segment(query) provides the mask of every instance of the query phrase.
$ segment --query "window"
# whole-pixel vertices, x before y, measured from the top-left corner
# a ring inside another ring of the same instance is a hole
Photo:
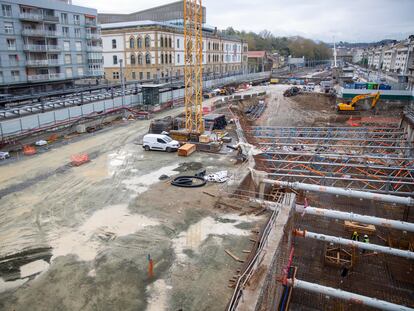
[[[9,55],[9,62],[10,66],[17,66],[18,64],[18,55]]]
[[[117,43],[116,39],[113,39],[112,42],[112,49],[116,49],[117,47]]]
[[[180,41],[181,40],[177,39],[177,47],[179,50],[180,46]]]
[[[80,25],[80,16],[78,15],[73,15],[73,23],[76,25]]]
[[[77,54],[77,62],[78,64],[82,64],[83,63],[83,59],[82,54]]]
[[[135,47],[135,39],[132,37],[131,36],[129,43],[131,49],[134,49]]]
[[[69,54],[65,54],[65,64],[71,64],[71,55]]]
[[[74,33],[76,38],[80,38],[81,36],[81,29],[79,28],[75,28]]]
[[[62,33],[64,37],[69,37],[69,27],[62,27]]]
[[[82,49],[82,42],[80,41],[76,41],[75,43],[76,51],[81,51]]]
[[[172,45],[172,40],[173,39],[169,38],[169,46],[171,49]]]
[[[65,70],[66,76],[67,78],[71,78],[73,75],[73,73],[72,68],[66,68]]]
[[[143,80],[143,72],[139,72],[139,79],[142,80]]]
[[[132,79],[135,80],[136,80],[136,72],[132,72]]]
[[[112,78],[115,79],[119,79],[119,72],[113,72],[112,74]]]
[[[20,72],[18,71],[11,71],[12,79],[15,81],[19,81],[20,79]]]
[[[64,41],[63,44],[64,51],[70,51],[70,41]]]
[[[168,38],[163,39],[165,40],[165,45],[164,43],[165,47],[168,47]]]
[[[3,74],[4,73],[0,72],[0,83],[3,83]]]
[[[118,58],[115,54],[113,57],[113,64],[116,65],[118,64]]]
[[[177,62],[179,65],[180,61],[180,54],[178,54],[177,57]]]
[[[163,139],[157,138],[157,142],[161,144],[165,144],[166,143]]]
[[[138,65],[142,65],[143,63],[142,54],[138,54]]]
[[[164,62],[164,54],[161,54],[161,64],[165,63]]]
[[[151,56],[148,52],[146,55],[146,64],[151,64]]]
[[[160,47],[163,47],[164,45],[164,41],[162,36],[160,39]]]
[[[80,67],[79,69],[78,67],[78,76],[82,77],[83,75],[84,77],[84,68]]]
[[[7,42],[8,50],[16,50],[16,40],[14,39],[7,39]]]
[[[61,13],[61,23],[64,24],[68,24],[68,17],[67,13]]]
[[[145,47],[148,48],[150,47],[151,40],[149,36],[146,36],[145,39]]]
[[[131,54],[130,59],[130,61],[131,65],[135,65],[136,63],[136,58],[134,54]]]
[[[12,22],[4,22],[4,30],[6,34],[14,34],[14,27]]]
[[[137,40],[137,46],[138,48],[142,48],[142,39],[140,36]]]
[[[146,76],[147,80],[150,80],[151,79],[151,75],[150,72],[147,72]]]
[[[11,17],[12,15],[12,10],[11,5],[7,5],[3,4],[2,7],[2,13],[4,17]]]

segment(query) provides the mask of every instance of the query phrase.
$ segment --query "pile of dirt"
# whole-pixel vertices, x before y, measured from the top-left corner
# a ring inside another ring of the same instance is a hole
[[[291,98],[294,101],[299,104],[301,108],[309,109],[319,111],[324,110],[331,111],[335,108],[336,102],[336,98],[332,96],[326,94],[318,93],[303,93]]]

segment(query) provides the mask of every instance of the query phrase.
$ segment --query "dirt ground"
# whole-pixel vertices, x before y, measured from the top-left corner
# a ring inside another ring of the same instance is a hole
[[[233,292],[227,282],[241,266],[223,251],[228,250],[241,258],[245,256],[242,251],[250,247],[251,230],[265,223],[266,217],[242,216],[235,210],[215,209],[216,198],[202,192],[218,196],[222,188],[215,184],[193,190],[172,187],[168,181],[159,181],[160,175],[172,176],[194,172],[203,167],[210,173],[225,170],[234,175],[240,167],[234,165],[234,152],[217,155],[197,152],[188,158],[181,158],[174,154],[158,152],[144,152],[138,141],[148,131],[149,121],[127,121],[114,127],[68,141],[34,157],[15,160],[0,166],[0,310],[178,310],[223,310]],[[262,125],[295,126],[314,125],[318,122],[326,124],[336,115],[329,102],[308,105],[319,101],[284,98],[282,94],[288,85],[256,86],[252,91],[269,91],[268,108],[257,123]],[[88,153],[92,162],[75,168],[68,165],[71,154]],[[154,277],[148,275],[149,257],[154,261]],[[181,112],[181,107],[156,116],[161,117]]]
[[[159,181],[161,175],[174,176],[191,173],[205,167],[208,173],[227,170],[232,174],[239,169],[234,163],[234,152],[217,155],[198,152],[187,159],[161,152],[145,152],[138,142],[148,129],[149,121],[129,121],[123,124],[65,142],[33,157],[16,160],[0,167],[0,310],[222,310],[233,293],[227,282],[241,265],[224,252],[226,248],[241,258],[246,255],[241,251],[250,247],[251,229],[256,228],[265,221],[265,216],[239,216],[240,212],[215,208],[216,198],[203,192],[218,196],[222,190],[217,184],[211,184],[199,189],[184,189],[172,187],[168,181]],[[79,167],[69,167],[70,155],[88,152],[91,162]],[[154,261],[154,276],[149,276],[149,257]],[[179,113],[181,107],[158,116]]]

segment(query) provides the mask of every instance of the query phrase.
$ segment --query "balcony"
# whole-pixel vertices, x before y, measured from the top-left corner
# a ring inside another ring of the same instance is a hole
[[[97,33],[86,33],[86,39],[92,39],[99,40],[101,37],[101,35]]]
[[[43,16],[41,14],[35,13],[20,13],[20,19],[30,21],[40,22],[43,21]]]
[[[86,19],[85,21],[85,25],[88,26],[97,26],[97,24],[95,19],[91,20]]]
[[[29,67],[45,67],[49,66],[53,67],[54,66],[58,66],[62,65],[62,62],[58,60],[50,59],[49,60],[45,59],[46,60],[28,60],[25,64]]]
[[[57,31],[52,31],[41,29],[25,29],[21,31],[23,36],[48,37],[57,37],[61,36],[61,33]]]
[[[65,75],[62,73],[51,73],[47,74],[31,75],[27,75],[28,81],[32,82],[49,81],[56,80],[60,80],[65,79]]]
[[[92,52],[102,52],[102,46],[87,46],[87,51]]]
[[[24,51],[37,52],[57,52],[61,50],[61,47],[57,45],[32,45],[28,44],[24,45]]]
[[[43,21],[47,22],[58,23],[59,23],[59,17],[52,15],[44,15],[43,17]]]
[[[104,71],[102,70],[89,70],[87,73],[88,76],[99,77],[104,75]]]

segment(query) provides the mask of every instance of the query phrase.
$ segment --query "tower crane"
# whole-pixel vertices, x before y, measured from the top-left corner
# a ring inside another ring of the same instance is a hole
[[[203,75],[203,65],[202,60],[203,50],[202,31],[203,15],[202,0],[183,0],[184,10],[184,57],[185,63],[184,74],[185,94],[184,98],[185,106],[185,124],[187,135],[199,135],[204,132],[204,128],[202,111]]]

